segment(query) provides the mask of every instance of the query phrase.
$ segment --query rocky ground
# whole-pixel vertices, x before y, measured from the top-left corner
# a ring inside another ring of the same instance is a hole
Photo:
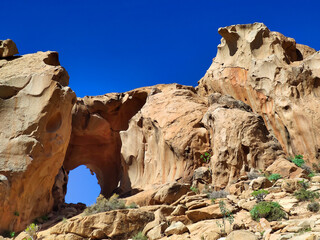
[[[126,205],[133,207],[88,215],[83,213],[70,218],[76,213],[77,206],[69,206],[66,211],[56,215],[50,215],[43,223],[39,223],[40,229],[37,233],[37,239],[109,239],[118,240],[131,239],[141,231],[150,240],[163,239],[197,239],[202,240],[233,239],[264,239],[268,240],[289,239],[318,239],[320,235],[320,213],[310,211],[307,206],[312,202],[318,202],[317,198],[302,201],[297,199],[294,193],[304,188],[303,184],[308,185],[308,191],[315,193],[320,193],[320,176],[315,176],[308,178],[280,179],[272,182],[262,175],[256,174],[251,181],[248,177],[244,177],[232,185],[230,189],[236,189],[241,184],[245,189],[239,194],[232,194],[225,191],[212,191],[208,185],[202,183],[206,180],[205,173],[202,179],[198,177],[193,183],[192,192],[189,185],[176,183],[166,184],[149,191],[139,193],[126,199]],[[283,218],[276,221],[267,220],[268,216],[253,221],[250,212],[259,200],[251,194],[262,188],[268,192],[262,201],[279,203],[284,211]],[[23,239],[29,236],[24,232],[14,239]],[[200,172],[204,173],[206,168],[202,167]],[[65,218],[61,219],[64,214]]]

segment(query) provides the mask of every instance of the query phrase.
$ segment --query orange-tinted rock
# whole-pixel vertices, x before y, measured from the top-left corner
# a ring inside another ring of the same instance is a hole
[[[58,54],[54,52],[40,52],[11,59],[10,61],[4,59],[0,60],[0,170],[0,232],[7,231],[20,231],[35,218],[46,214],[52,210],[54,199],[52,192],[56,177],[62,165],[69,141],[71,130],[71,110],[75,100],[75,95],[67,85],[69,77],[66,71],[59,65]]]
[[[242,25],[235,25],[219,29],[219,33],[223,37],[219,46],[217,55],[206,74],[199,82],[198,92],[203,95],[214,92],[219,92],[223,94],[228,94],[250,105],[253,110],[262,116],[268,128],[278,140],[287,154],[302,154],[310,162],[315,162],[320,159],[320,138],[318,133],[320,129],[319,113],[320,95],[320,52],[303,45],[297,45],[293,38],[288,38],[277,32],[272,32],[262,23]]]
[[[138,112],[145,102],[150,88],[134,90],[126,93],[112,93],[100,96],[79,98],[73,110],[72,133],[65,161],[64,166],[67,171],[71,170],[81,165],[86,165],[91,171],[95,172],[99,183],[101,187],[101,193],[106,196],[110,196],[112,191],[116,189],[120,180],[122,175],[121,158],[120,154],[121,146],[121,141],[119,131],[124,130],[128,128],[128,123],[132,116]]]

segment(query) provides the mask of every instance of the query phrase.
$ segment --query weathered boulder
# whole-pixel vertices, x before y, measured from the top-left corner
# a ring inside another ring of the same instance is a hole
[[[272,182],[270,181],[265,177],[259,177],[257,178],[252,180],[249,185],[250,189],[255,190],[261,189],[263,188],[267,188],[272,186]]]
[[[315,162],[320,159],[320,138],[318,133],[320,129],[320,122],[318,117],[320,113],[319,105],[320,101],[320,53],[309,47],[297,44],[294,39],[286,37],[279,33],[270,31],[263,23],[256,23],[243,25],[234,25],[218,29],[222,38],[221,43],[218,47],[218,52],[206,74],[199,82],[198,92],[203,95],[215,92],[229,95],[250,105],[253,110],[261,115],[267,127],[279,141],[286,153],[290,155],[301,154],[310,162]]]
[[[94,239],[106,239],[119,240],[126,239],[130,237],[143,229],[146,224],[154,219],[154,215],[152,212],[142,211],[138,209],[127,209],[123,210],[116,210],[108,212],[105,212],[87,216],[77,216],[67,220],[68,221],[63,221],[51,228],[38,234],[38,239],[66,239],[66,234],[72,234],[79,236],[83,239],[89,238]]]
[[[174,222],[165,230],[165,234],[168,236],[175,234],[179,235],[184,233],[189,231],[188,230],[188,229],[182,222],[178,221],[179,222]]]
[[[212,148],[212,156],[210,162],[210,166],[212,170],[212,182],[216,189],[221,189],[238,180],[240,176],[246,176],[252,168],[264,170],[277,159],[283,156],[283,152],[279,143],[269,133],[261,117],[257,114],[252,112],[249,106],[227,95],[223,96],[218,92],[209,96],[209,101],[211,105],[201,121],[208,130],[210,134],[210,141]]]
[[[71,109],[76,100],[75,95],[68,85],[69,77],[65,69],[60,66],[57,52],[39,52],[35,54],[30,54],[8,60],[0,59],[0,170],[0,232],[6,231],[18,231],[24,229],[27,224],[38,216],[42,216],[51,211],[54,203],[54,198],[52,192],[56,177],[62,165],[69,141],[71,130]]]
[[[214,219],[223,217],[223,213],[222,215],[219,205],[220,204],[216,204],[197,209],[185,211],[187,212],[185,213],[190,220],[194,222],[196,222],[209,219]],[[226,207],[230,212],[234,211],[235,209],[232,205],[227,202]]]
[[[15,56],[14,55],[19,53],[15,43],[10,39],[6,39],[8,40],[0,40],[0,58],[4,58],[9,57]]]
[[[186,194],[186,193],[190,191],[190,185],[188,184],[181,184],[174,182],[173,183],[169,183],[164,185],[156,192],[155,193],[152,198],[151,204],[170,204],[176,201],[182,196]]]

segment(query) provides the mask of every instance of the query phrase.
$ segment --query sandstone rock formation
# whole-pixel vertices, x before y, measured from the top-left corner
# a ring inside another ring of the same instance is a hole
[[[319,116],[320,54],[311,48],[298,44],[292,39],[271,31],[264,24],[257,23],[245,25],[237,25],[219,29],[222,39],[215,59],[197,88],[175,84],[159,85],[137,89],[123,93],[111,93],[101,96],[77,98],[68,86],[68,74],[59,64],[57,52],[39,53],[12,58],[16,51],[0,50],[0,200],[0,232],[21,230],[34,219],[55,210],[44,227],[48,227],[65,217],[72,217],[83,209],[84,205],[68,205],[64,203],[68,172],[81,165],[85,165],[96,174],[103,195],[108,197],[115,192],[124,196],[141,192],[126,199],[128,204],[135,202],[143,208],[118,210],[87,216],[76,216],[38,234],[41,239],[126,239],[141,230],[151,239],[217,239],[228,234],[231,240],[239,233],[232,230],[246,229],[252,233],[241,232],[254,240],[265,229],[263,234],[266,239],[291,236],[305,227],[313,231],[312,236],[320,236],[320,214],[314,215],[306,209],[307,204],[298,202],[292,195],[300,186],[301,177],[307,177],[307,171],[288,161],[286,155],[301,154],[311,163],[317,163],[320,157]],[[264,200],[279,202],[289,219],[282,224],[262,219],[259,223],[252,220],[249,212],[256,203],[251,192],[266,187],[270,193]],[[224,201],[227,209],[235,215],[235,223],[227,223],[221,206],[214,198]],[[276,173],[287,179],[271,182],[259,172]],[[320,192],[319,176],[314,176],[310,183],[312,192]],[[305,218],[302,224],[296,219]],[[219,192],[225,196],[216,197]]]
[[[17,54],[18,54],[18,50],[15,43],[10,39],[6,39],[8,40],[0,40],[0,58],[4,58],[11,57]]]
[[[69,171],[81,165],[85,165],[96,173],[97,178],[101,188],[101,193],[108,197],[117,187],[121,178],[122,173],[120,152],[121,148],[121,141],[119,131],[127,129],[129,120],[138,112],[145,102],[148,95],[149,88],[145,88],[131,91],[123,94],[117,93],[112,93],[101,96],[91,97],[86,97],[79,99],[73,109],[72,133],[68,149],[64,163],[64,168]]]
[[[264,170],[276,160],[284,156],[280,146],[275,138],[270,136],[261,118],[251,111],[250,107],[243,103],[235,100],[231,97],[214,94],[208,98],[197,95],[193,87],[183,86],[176,84],[137,89],[123,94],[108,94],[101,96],[79,99],[73,111],[73,130],[64,166],[66,170],[71,170],[80,165],[85,165],[95,172],[104,195],[108,197],[115,191],[121,194],[129,192],[133,189],[146,189],[151,188],[155,185],[175,181],[190,182],[194,169],[204,164],[209,164],[213,170],[213,176],[212,181],[216,188],[224,188],[240,176],[245,175],[253,168]],[[212,162],[204,163],[200,156],[204,153],[213,151]]]
[[[7,231],[20,231],[33,219],[51,211],[54,203],[52,191],[56,176],[62,165],[69,141],[71,129],[71,109],[76,99],[72,90],[67,86],[69,77],[66,71],[59,64],[57,52],[39,52],[10,59],[0,59],[0,66],[0,183],[0,232]]]
[[[163,183],[180,179],[182,180],[190,180],[192,176],[192,170],[201,164],[200,159],[200,155],[204,152],[209,150],[209,136],[207,131],[201,123],[202,118],[207,109],[207,102],[206,98],[201,98],[195,93],[194,88],[174,84],[170,85],[157,86],[156,91],[150,94],[145,104],[139,112],[130,120],[128,130],[120,132],[122,144],[121,154],[124,161],[123,165],[124,173],[121,188],[128,189],[129,187],[142,188],[147,188],[149,185]]]
[[[320,129],[319,113],[320,79],[320,53],[307,46],[296,44],[295,40],[284,36],[277,32],[272,32],[262,23],[242,25],[235,25],[219,29],[219,33],[222,37],[221,43],[218,47],[218,52],[206,74],[199,82],[198,92],[204,96],[216,92],[223,94],[228,94],[247,104],[264,119],[267,127],[279,141],[286,153],[290,155],[301,154],[310,162],[316,163],[320,158],[320,139],[318,133]]]
[[[210,95],[209,100],[211,104],[203,118],[203,123],[210,133],[210,139],[212,151],[213,151],[210,163],[212,171],[212,182],[216,189],[225,188],[227,185],[236,180],[241,176],[245,176],[252,169],[259,169],[264,170],[276,160],[284,157],[280,144],[270,135],[261,118],[258,114],[253,113],[249,107],[240,101],[235,100],[229,96],[222,96],[218,93]]]

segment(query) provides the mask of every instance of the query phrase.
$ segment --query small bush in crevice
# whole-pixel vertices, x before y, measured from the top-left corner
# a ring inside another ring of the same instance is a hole
[[[317,202],[312,202],[307,205],[307,209],[312,212],[318,212],[320,208],[320,204]]]
[[[133,202],[127,206],[126,207],[126,208],[133,209],[138,208],[138,205],[134,202]]]
[[[290,159],[296,166],[301,167],[305,162],[302,155],[295,155],[295,157]]]
[[[199,189],[197,187],[193,186],[191,186],[190,189],[191,191],[197,194],[199,193]]]
[[[33,223],[29,225],[25,230],[25,232],[31,237],[27,239],[30,240],[30,239],[33,240],[37,239],[37,233],[40,229],[40,228],[37,224]]]
[[[281,218],[285,218],[286,215],[282,208],[280,204],[276,202],[269,202],[264,201],[257,203],[252,209],[250,212],[250,213],[253,220],[258,221],[261,219],[259,218],[264,218],[268,220],[269,221],[277,221],[283,219]]]
[[[304,180],[298,181],[298,184],[304,189],[308,189],[310,186],[308,182],[303,179]]]
[[[267,177],[269,181],[273,181],[274,182],[281,178],[282,178],[280,174],[274,173],[276,174],[272,174]]]
[[[263,201],[264,199],[269,193],[268,191],[263,189],[258,189],[260,190],[257,190],[251,193],[251,195],[255,198],[257,203]]]
[[[312,172],[308,174],[308,177],[311,178],[315,176],[315,174],[316,173]]]
[[[320,194],[317,192],[313,192],[308,190],[304,188],[301,188],[301,189],[295,192],[294,195],[295,196],[297,200],[302,201],[311,201],[315,199],[316,198],[318,199],[320,196]]]
[[[134,235],[132,239],[135,240],[148,240],[148,239],[142,232],[138,232],[135,236]]]
[[[6,238],[14,238],[15,236],[15,232],[11,231],[5,231],[2,236]]]
[[[119,209],[125,209],[125,202],[121,200],[118,199],[119,196],[117,194],[113,194],[109,199],[107,199],[101,195],[97,198],[97,202],[91,206],[87,207],[84,211],[83,214],[85,215],[89,215],[97,213],[109,211]]]

